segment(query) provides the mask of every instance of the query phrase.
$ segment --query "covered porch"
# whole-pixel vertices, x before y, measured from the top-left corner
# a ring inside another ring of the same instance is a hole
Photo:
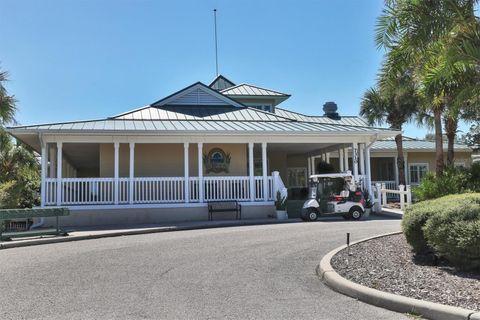
[[[331,164],[339,171],[352,170],[356,180],[367,188],[371,185],[369,143],[363,142],[346,143],[337,138],[327,142],[273,141],[251,142],[213,141],[171,142],[143,139],[126,142],[132,137],[124,137],[114,142],[97,142],[78,138],[58,137],[55,142],[46,142],[41,146],[42,162],[41,207],[66,206],[73,208],[124,208],[145,207],[156,208],[178,206],[201,206],[207,202],[234,200],[247,204],[273,204],[277,191],[308,187],[308,176],[317,173],[320,160]]]

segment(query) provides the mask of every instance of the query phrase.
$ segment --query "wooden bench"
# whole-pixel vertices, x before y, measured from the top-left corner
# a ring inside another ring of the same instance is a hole
[[[236,214],[236,219],[241,219],[241,205],[237,202],[239,201],[232,200],[234,201],[222,201],[208,202],[208,220],[213,220],[213,213],[220,212],[235,212]]]
[[[59,228],[59,217],[69,215],[69,210],[66,208],[36,208],[32,209],[0,209],[0,241],[11,240],[11,238],[30,237],[48,235],[67,235],[67,233]],[[31,230],[16,232],[3,232],[5,221],[16,219],[22,219],[41,218],[44,217],[56,217],[56,228],[46,229]]]

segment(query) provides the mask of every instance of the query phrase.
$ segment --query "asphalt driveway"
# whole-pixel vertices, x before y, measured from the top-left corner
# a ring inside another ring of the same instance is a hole
[[[195,230],[100,239],[0,250],[0,288],[2,295],[0,302],[0,319],[240,319],[406,319],[404,315],[371,306],[334,292],[322,284],[315,273],[315,268],[322,256],[332,249],[344,243],[346,232],[350,232],[354,240],[381,233],[400,230],[400,220],[379,219],[359,222],[332,221]]]

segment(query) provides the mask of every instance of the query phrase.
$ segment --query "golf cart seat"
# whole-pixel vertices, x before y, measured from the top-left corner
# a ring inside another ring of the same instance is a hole
[[[349,197],[349,193],[351,193],[347,190],[342,190],[339,195],[339,196],[343,198],[347,198]]]

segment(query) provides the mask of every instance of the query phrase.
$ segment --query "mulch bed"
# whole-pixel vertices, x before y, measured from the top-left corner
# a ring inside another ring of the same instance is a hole
[[[399,234],[375,239],[360,243],[350,247],[351,256],[348,256],[347,251],[343,250],[333,257],[331,263],[336,272],[342,276],[352,281],[375,289],[413,298],[480,311],[480,274],[457,271],[445,261],[439,261],[434,266],[432,259],[428,257],[419,257],[414,255],[403,234]]]

